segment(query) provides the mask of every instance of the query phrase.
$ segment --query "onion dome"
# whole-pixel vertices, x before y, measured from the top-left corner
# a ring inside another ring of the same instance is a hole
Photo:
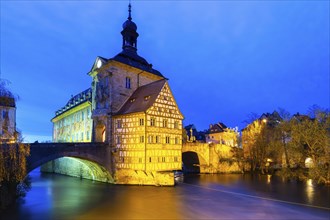
[[[129,4],[129,11],[128,9],[129,15],[127,19],[123,24],[123,30],[121,33],[123,37],[123,44],[122,46],[123,50],[137,51],[137,37],[140,35],[136,32],[137,28],[137,25],[132,21],[131,12],[131,4]]]

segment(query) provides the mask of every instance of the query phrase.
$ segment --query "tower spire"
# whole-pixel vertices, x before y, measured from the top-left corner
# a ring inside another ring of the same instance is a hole
[[[127,20],[123,23],[123,29],[121,33],[123,37],[123,44],[122,46],[123,50],[127,51],[127,50],[135,52],[137,51],[137,37],[139,36],[137,32],[137,28],[136,24],[132,21],[131,12],[131,4],[129,1],[128,10],[128,16]]]
[[[129,20],[131,21],[132,20],[131,13],[131,4],[129,0],[128,10],[129,14],[128,19]]]

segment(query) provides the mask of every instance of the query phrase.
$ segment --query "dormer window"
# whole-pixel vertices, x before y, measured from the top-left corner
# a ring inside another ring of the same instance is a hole
[[[131,88],[131,78],[127,77],[126,78],[126,88],[129,89]]]
[[[133,103],[135,100],[135,98],[133,98],[129,100],[131,101],[129,102]]]
[[[146,101],[150,99],[150,96],[145,96],[144,99]]]

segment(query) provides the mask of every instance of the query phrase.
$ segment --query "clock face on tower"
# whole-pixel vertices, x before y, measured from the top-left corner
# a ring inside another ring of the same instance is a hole
[[[101,60],[98,60],[96,64],[97,68],[99,68],[103,65],[102,64]]]

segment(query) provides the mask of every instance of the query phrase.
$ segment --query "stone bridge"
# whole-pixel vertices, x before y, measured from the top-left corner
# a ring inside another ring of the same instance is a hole
[[[210,145],[206,143],[184,143],[182,149],[182,154],[183,170],[187,172],[202,173],[206,172],[206,170],[210,165]]]
[[[233,158],[232,147],[225,145],[221,144],[195,143],[185,143],[182,147],[182,155],[183,169],[185,172],[204,173],[224,173],[241,172],[242,170],[237,162]]]
[[[75,176],[80,175],[80,177],[105,182],[113,182],[113,169],[111,157],[111,147],[106,143],[32,143],[30,146],[30,155],[27,159],[27,171],[28,173],[38,167],[45,165],[41,168],[48,172],[56,172],[68,175]],[[66,162],[68,166],[60,167],[55,162],[62,159],[61,163]],[[74,172],[77,170],[78,168],[78,172]]]

